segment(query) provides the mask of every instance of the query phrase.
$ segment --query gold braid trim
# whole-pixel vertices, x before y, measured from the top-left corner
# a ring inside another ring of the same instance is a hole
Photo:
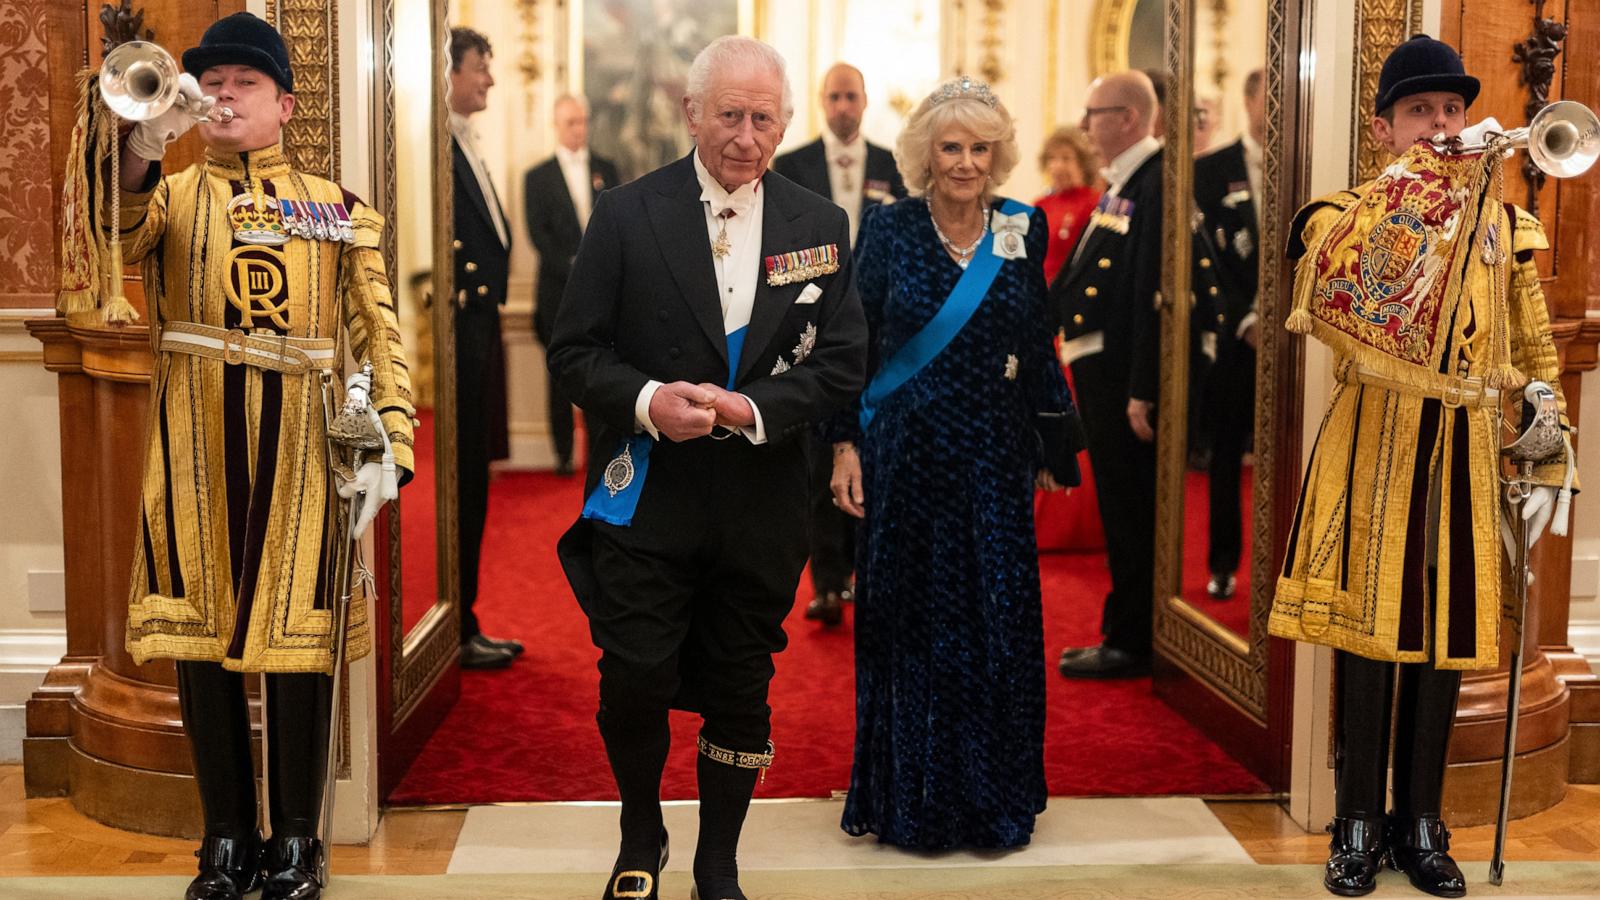
[[[103,169],[111,154],[106,149],[116,147],[116,121],[100,100],[95,72],[85,69],[77,75],[76,123],[73,129],[67,158],[62,199],[64,218],[61,252],[61,280],[56,309],[65,314],[92,312],[99,307],[101,297],[107,288],[105,270],[113,268],[107,229],[100,220],[95,202],[108,196]]]
[[[738,768],[761,769],[764,777],[765,770],[771,766],[774,758],[774,745],[769,740],[766,753],[751,753],[726,749],[711,743],[701,735],[698,739],[699,752],[713,761]]]

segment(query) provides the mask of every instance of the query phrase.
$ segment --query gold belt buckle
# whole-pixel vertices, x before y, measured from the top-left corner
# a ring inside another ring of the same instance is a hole
[[[246,357],[245,350],[248,337],[241,329],[232,329],[227,331],[223,339],[223,359],[226,364],[237,365],[244,363]]]
[[[1445,408],[1460,408],[1466,399],[1467,387],[1465,380],[1458,376],[1447,376],[1446,385],[1441,394],[1441,402]]]

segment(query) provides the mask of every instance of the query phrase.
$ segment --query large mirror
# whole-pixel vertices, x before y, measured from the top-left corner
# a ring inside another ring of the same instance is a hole
[[[1286,139],[1285,121],[1298,113],[1293,60],[1280,49],[1299,21],[1299,5],[1291,0],[1235,0],[1202,4],[1141,0],[1116,14],[1132,23],[1145,5],[1160,9],[1165,52],[1157,73],[1165,76],[1162,128],[1166,145],[1165,254],[1163,266],[1162,357],[1158,441],[1155,643],[1158,660],[1157,689],[1272,784],[1281,782],[1287,758],[1276,740],[1287,734],[1283,706],[1290,679],[1286,658],[1265,633],[1288,503],[1292,505],[1298,467],[1297,347],[1282,330],[1283,224],[1292,213],[1298,154]],[[1143,38],[1128,35],[1129,62]]]
[[[1235,0],[1195,11],[1193,66],[1189,74],[1191,123],[1189,157],[1191,215],[1194,225],[1192,287],[1201,356],[1191,360],[1183,487],[1183,556],[1178,597],[1244,641],[1250,637],[1251,538],[1257,353],[1261,329],[1257,300],[1260,266],[1276,258],[1276,248],[1261,246],[1263,144],[1265,140],[1266,0]]]
[[[410,373],[416,412],[414,478],[388,508],[384,605],[373,612],[387,637],[380,659],[380,791],[386,795],[409,765],[417,749],[454,700],[458,616],[454,534],[456,486],[453,471],[454,447],[441,423],[453,414],[454,355],[452,350],[449,164],[444,109],[444,0],[374,0],[382,39],[375,70],[381,101],[375,109],[374,171],[378,173],[380,202],[386,221],[386,260]]]

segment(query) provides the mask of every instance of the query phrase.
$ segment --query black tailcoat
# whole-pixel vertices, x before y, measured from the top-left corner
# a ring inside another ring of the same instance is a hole
[[[500,308],[506,301],[510,249],[502,243],[490,213],[491,204],[500,209],[498,196],[485,196],[460,145],[452,138],[454,244],[456,416],[462,632],[463,641],[479,633],[472,607],[476,597],[479,555],[487,510],[490,460],[509,457],[505,366],[500,324]]]
[[[602,653],[601,707],[649,710],[671,704],[705,712],[707,739],[743,749],[760,749],[766,734],[766,685],[772,673],[771,655],[785,645],[781,622],[791,606],[806,553],[807,460],[801,435],[814,423],[845,406],[864,385],[867,332],[853,280],[846,216],[837,207],[771,171],[764,178],[761,258],[831,244],[838,248],[838,272],[778,287],[759,279],[735,387],[755,404],[764,420],[768,443],[756,446],[742,436],[655,442],[631,527],[580,519],[561,539],[557,552]],[[635,433],[635,402],[648,381],[728,384],[729,376],[724,326],[701,194],[692,159],[688,157],[601,195],[589,221],[556,323],[549,355],[551,371],[582,411],[591,432],[586,495],[594,491],[608,462]],[[814,346],[799,365],[793,352],[810,326],[815,329]],[[822,289],[814,303],[796,303],[808,282]],[[780,357],[791,368],[772,375]]]
[[[526,226],[531,240],[540,257],[533,318],[535,332],[541,343],[548,345],[563,295],[583,233],[573,201],[557,158],[553,156],[544,162],[528,170],[524,177],[524,205]],[[591,207],[602,191],[617,186],[620,182],[615,164],[591,152],[589,162],[591,198]]]
[[[814,141],[773,159],[772,169],[800,185],[826,198],[832,199],[825,143],[820,137]],[[869,182],[879,182],[887,185],[887,192],[895,199],[905,199],[907,192],[891,151],[864,140],[867,150],[862,189]],[[862,201],[862,212],[881,202],[881,198],[864,195]]]

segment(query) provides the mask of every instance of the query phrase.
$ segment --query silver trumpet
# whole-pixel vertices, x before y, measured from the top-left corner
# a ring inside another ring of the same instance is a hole
[[[173,56],[158,44],[142,41],[130,41],[117,46],[105,58],[96,83],[109,110],[124,120],[140,122],[156,118],[175,106],[186,110],[192,101],[179,90],[179,67]],[[235,114],[229,107],[216,106],[210,114],[198,117],[196,121],[225,123],[232,120]]]
[[[1506,151],[1526,148],[1536,166],[1548,175],[1559,178],[1574,177],[1588,170],[1600,156],[1600,118],[1586,106],[1575,101],[1563,100],[1549,104],[1537,113],[1528,125],[1503,132],[1491,132],[1485,141],[1470,144],[1435,139],[1434,146],[1442,152],[1482,152],[1497,148]]]

